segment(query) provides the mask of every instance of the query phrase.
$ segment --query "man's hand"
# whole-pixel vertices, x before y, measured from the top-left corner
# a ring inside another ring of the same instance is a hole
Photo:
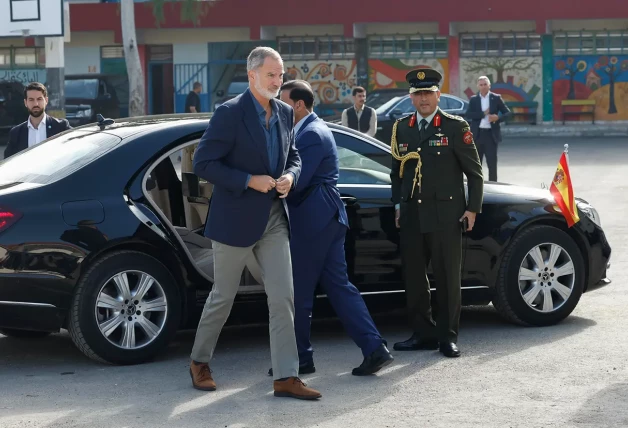
[[[488,116],[489,123],[490,122],[496,122],[499,118],[499,116],[495,114],[492,114]]]
[[[276,184],[276,188],[277,192],[281,194],[280,198],[286,198],[293,184],[294,179],[293,174],[287,173],[282,176],[277,180]]]
[[[399,219],[400,221],[400,211],[401,210],[397,209],[395,211],[395,223],[397,228],[400,228]]]
[[[465,211],[463,215],[459,220],[461,223],[465,217],[468,219],[468,226],[467,231],[471,231],[473,229],[476,217],[476,213],[474,213],[469,211]]]
[[[487,116],[489,115],[490,111],[490,109],[486,109],[483,113]]]
[[[248,187],[263,193],[267,193],[276,186],[275,180],[271,177],[267,175],[254,175],[249,179]]]

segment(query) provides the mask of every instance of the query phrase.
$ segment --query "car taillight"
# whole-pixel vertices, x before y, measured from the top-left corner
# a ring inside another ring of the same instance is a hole
[[[15,223],[21,218],[21,214],[17,211],[4,209],[5,208],[0,208],[0,232],[1,232],[7,229]]]

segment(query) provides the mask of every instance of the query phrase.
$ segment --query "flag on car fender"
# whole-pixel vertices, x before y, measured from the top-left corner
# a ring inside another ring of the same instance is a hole
[[[568,155],[568,145],[565,145],[565,149],[561,156],[554,176],[550,187],[550,191],[555,201],[566,220],[569,228],[580,220],[578,215],[569,168]]]

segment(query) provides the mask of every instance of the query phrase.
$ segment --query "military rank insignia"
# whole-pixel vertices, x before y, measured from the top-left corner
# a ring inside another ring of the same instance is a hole
[[[471,131],[466,131],[463,136],[463,140],[465,144],[471,144],[474,142],[473,137],[473,135]]]
[[[399,153],[403,153],[407,152],[408,148],[408,144],[399,144],[398,147]]]
[[[417,115],[413,114],[410,119],[409,122],[409,126],[410,128],[414,127],[416,120],[416,116]]]

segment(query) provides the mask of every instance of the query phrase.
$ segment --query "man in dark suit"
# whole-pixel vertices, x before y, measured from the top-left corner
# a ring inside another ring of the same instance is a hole
[[[191,356],[190,373],[194,388],[213,391],[216,387],[209,366],[220,332],[229,315],[240,284],[241,275],[249,257],[253,256],[259,265],[268,300],[270,324],[270,341],[272,365],[275,374],[274,395],[302,399],[316,399],[322,396],[319,392],[306,386],[298,377],[299,362],[294,329],[294,297],[289,239],[290,230],[285,199],[298,180],[301,170],[301,161],[294,143],[292,107],[275,99],[279,92],[284,72],[282,59],[276,51],[267,47],[257,47],[250,53],[247,62],[249,88],[242,94],[223,104],[216,109],[194,155],[193,164],[195,174],[214,185],[205,231],[205,235],[212,240],[214,263],[214,283],[203,310]]]
[[[502,140],[500,123],[506,119],[511,113],[500,95],[490,91],[490,82],[489,78],[485,76],[480,76],[477,82],[479,93],[470,98],[469,106],[466,114],[467,118],[471,119],[471,130],[477,145],[480,163],[482,163],[485,154],[489,171],[489,181],[497,181],[497,157],[498,145]],[[501,118],[498,113],[502,114]]]
[[[44,113],[48,102],[47,89],[42,83],[34,82],[28,85],[24,90],[24,103],[29,112],[29,116],[28,120],[12,128],[9,137],[9,142],[5,150],[4,155],[5,159],[17,153],[40,143],[44,140],[72,128],[66,119],[57,119]]]
[[[283,84],[280,94],[281,100],[293,106],[295,117],[295,139],[302,163],[302,170],[298,183],[287,199],[292,229],[291,248],[295,301],[295,326],[301,373],[315,373],[310,335],[311,319],[315,290],[318,284],[330,301],[348,333],[362,351],[364,359],[361,365],[353,369],[352,374],[359,376],[372,374],[394,361],[378,331],[358,290],[348,279],[344,247],[345,237],[349,224],[346,211],[337,186],[339,174],[339,163],[336,145],[332,133],[325,123],[313,112],[314,94],[308,82],[296,80]]]
[[[423,68],[411,71],[406,75],[413,104],[417,111],[413,114],[397,120],[393,127],[391,146],[392,156],[391,181],[392,199],[396,209],[396,224],[400,229],[401,251],[409,319],[414,334],[408,340],[394,344],[394,349],[400,351],[438,349],[447,357],[457,357],[461,355],[457,344],[461,303],[461,276],[462,232],[472,230],[477,214],[481,212],[483,196],[483,181],[482,168],[468,123],[460,117],[447,114],[438,108],[442,75],[434,69]],[[430,284],[426,273],[431,261],[439,309],[436,323],[432,316]],[[465,195],[464,175],[468,184],[468,199]]]

